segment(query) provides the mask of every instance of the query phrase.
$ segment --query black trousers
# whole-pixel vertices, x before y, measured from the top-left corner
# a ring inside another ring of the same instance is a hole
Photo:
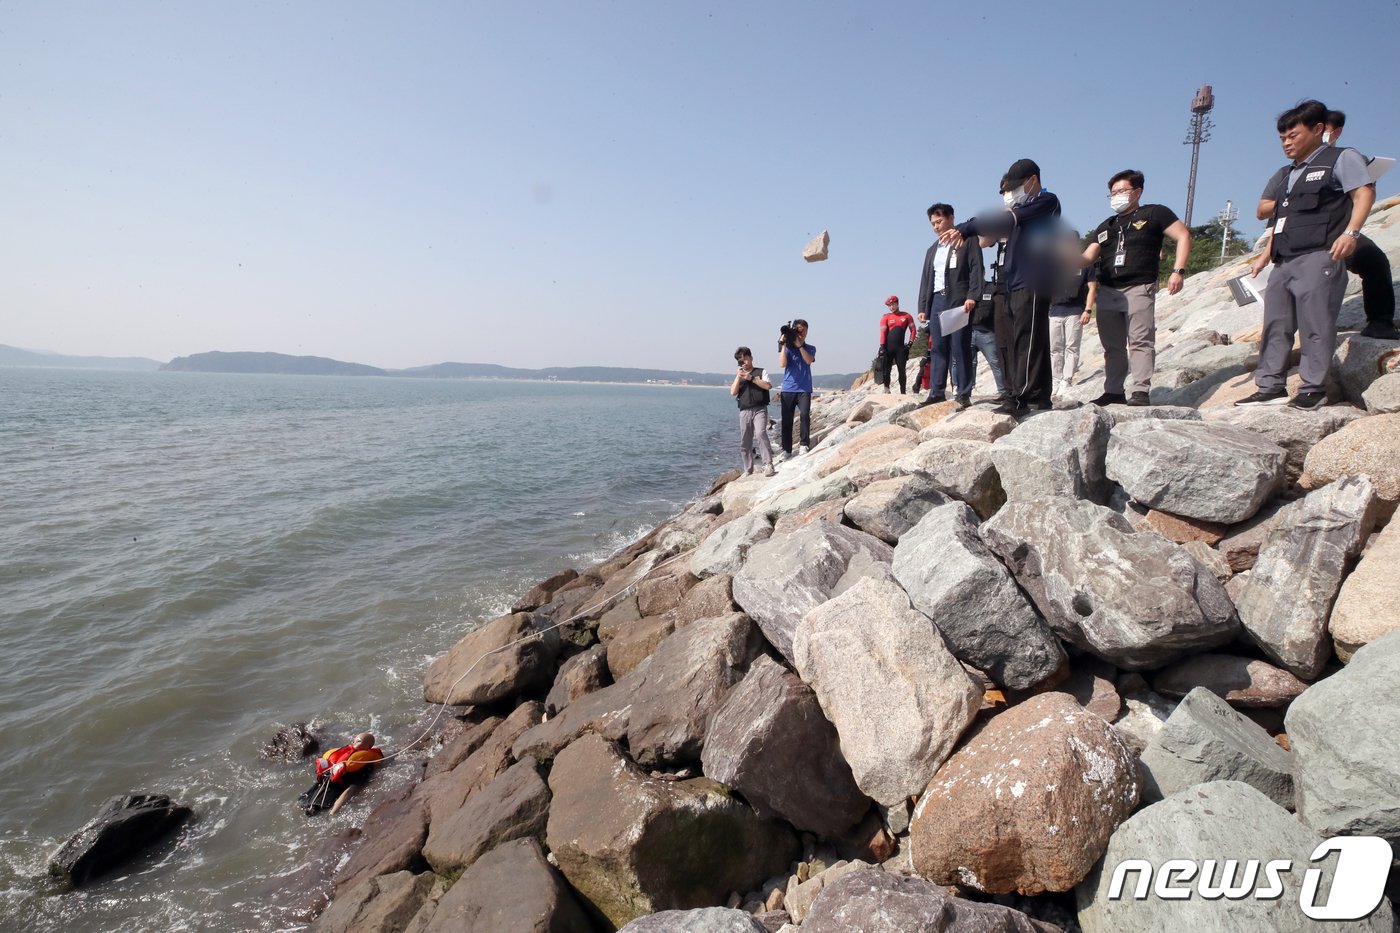
[[[793,426],[795,413],[800,413],[800,445],[810,447],[810,409],[812,393],[781,392],[781,445],[784,452],[790,454],[793,449]]]
[[[1008,391],[1020,405],[1050,405],[1053,385],[1049,348],[1048,297],[1031,289],[1020,289],[1010,293],[1007,300],[1008,353],[1003,362],[1004,374]]]
[[[897,368],[900,390],[903,395],[907,389],[906,370],[909,352],[908,345],[901,341],[893,346],[886,345],[882,357],[882,365],[878,382],[884,387],[889,388],[891,371],[892,366]]]
[[[1390,263],[1384,251],[1365,235],[1358,238],[1357,248],[1347,262],[1348,271],[1359,276],[1362,281],[1363,302],[1367,321],[1391,326],[1395,315],[1396,302]]]

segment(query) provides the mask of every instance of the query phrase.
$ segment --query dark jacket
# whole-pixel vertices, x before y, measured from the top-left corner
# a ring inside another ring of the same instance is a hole
[[[979,299],[982,291],[984,275],[982,253],[976,238],[969,238],[955,250],[949,250],[945,269],[943,294],[948,308],[959,306],[969,298]],[[934,296],[935,260],[939,245],[936,241],[927,251],[923,268],[917,309],[920,314],[930,316]]]
[[[1002,278],[1009,293],[1027,289],[1046,295],[1053,287],[1057,267],[1060,203],[1053,193],[1043,189],[1033,197],[1007,210],[977,216],[955,226],[965,238],[984,236],[1008,239]]]

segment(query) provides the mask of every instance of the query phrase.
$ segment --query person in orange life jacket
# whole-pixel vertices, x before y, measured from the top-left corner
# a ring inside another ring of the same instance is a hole
[[[880,320],[880,370],[877,374],[877,380],[887,394],[890,389],[891,367],[897,367],[901,395],[907,392],[906,370],[909,353],[917,328],[911,315],[900,310],[898,296],[890,296],[885,303],[888,310]]]
[[[302,795],[302,803],[308,814],[328,808],[333,816],[370,777],[374,765],[384,759],[383,753],[375,746],[375,737],[369,733],[360,733],[349,744],[318,756],[315,762],[317,784]]]
[[[1361,278],[1364,311],[1367,321],[1360,334],[1373,339],[1400,340],[1400,331],[1394,326],[1396,299],[1391,265],[1385,252],[1363,233],[1357,240],[1357,249],[1347,261],[1347,270]],[[1326,119],[1326,129],[1323,142],[1336,146],[1345,126],[1346,116],[1342,111],[1329,110]],[[1257,206],[1257,217],[1262,220],[1268,220],[1275,212],[1280,192],[1272,179]],[[1374,193],[1375,185],[1373,181],[1370,186]],[[1265,256],[1271,251],[1266,247]]]
[[[1292,161],[1273,175],[1264,192],[1281,194],[1274,212],[1269,250],[1252,267],[1256,276],[1270,260],[1274,265],[1265,290],[1263,334],[1255,380],[1258,391],[1236,405],[1287,403],[1286,377],[1295,331],[1301,334],[1300,389],[1289,406],[1307,410],[1326,404],[1325,383],[1335,347],[1337,320],[1346,284],[1345,265],[1357,248],[1361,228],[1376,197],[1363,156],[1351,149],[1340,149],[1325,143],[1327,108],[1317,100],[1308,100],[1282,113],[1275,122],[1284,154]]]
[[[731,395],[736,397],[740,416],[741,465],[746,476],[754,471],[753,443],[756,435],[765,475],[775,476],[771,446],[767,435],[771,385],[765,370],[754,367],[752,352],[747,346],[740,346],[735,352],[735,359],[738,365],[735,379],[731,387]]]
[[[1105,353],[1105,392],[1093,401],[1096,405],[1123,404],[1140,407],[1149,405],[1150,381],[1155,368],[1155,302],[1163,240],[1175,241],[1173,270],[1168,280],[1168,293],[1175,296],[1182,288],[1191,246],[1191,233],[1170,208],[1159,204],[1140,204],[1145,181],[1143,172],[1130,169],[1115,173],[1107,183],[1112,214],[1095,229],[1080,261],[1085,268],[1098,262],[1097,314],[1100,341]]]
[[[938,239],[928,248],[924,260],[917,311],[920,323],[926,323],[929,330],[929,396],[920,404],[927,405],[946,400],[945,387],[951,370],[954,393],[959,409],[969,408],[974,378],[971,328],[967,326],[945,336],[942,332],[940,316],[949,309],[960,307],[969,315],[976,309],[983,287],[983,268],[981,250],[976,241],[953,244]],[[954,226],[954,208],[940,201],[927,209],[928,220],[936,235],[940,237]]]

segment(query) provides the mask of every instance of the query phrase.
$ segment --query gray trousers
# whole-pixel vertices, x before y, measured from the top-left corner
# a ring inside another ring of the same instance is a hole
[[[1105,393],[1149,392],[1155,364],[1155,305],[1156,283],[1149,283],[1120,289],[1099,285],[1097,302],[1097,322],[1105,359]]]
[[[1080,323],[1081,317],[1078,313],[1069,315],[1053,315],[1049,316],[1052,379],[1057,387],[1062,381],[1067,382],[1071,380],[1079,368],[1082,327]]]
[[[768,422],[768,413],[766,408],[740,410],[740,431],[741,465],[746,472],[754,467],[753,445],[756,433],[761,461],[766,465],[771,464],[773,457],[771,446],[767,436]]]
[[[1273,266],[1265,291],[1264,318],[1260,355],[1255,381],[1260,390],[1285,389],[1288,363],[1296,332],[1301,334],[1301,359],[1299,367],[1303,391],[1323,391],[1335,348],[1337,321],[1346,285],[1345,263],[1332,259],[1328,250],[1319,250],[1277,262]]]

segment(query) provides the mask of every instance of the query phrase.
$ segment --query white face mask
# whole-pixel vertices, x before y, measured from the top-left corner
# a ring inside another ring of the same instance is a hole
[[[1012,204],[1019,204],[1027,200],[1029,196],[1026,186],[1023,184],[1012,192],[1013,198]]]
[[[1127,194],[1115,194],[1110,197],[1110,205],[1112,210],[1116,213],[1121,213],[1127,210],[1131,202],[1131,197]]]
[[[1016,202],[1016,195],[1012,192],[1008,191],[1002,193],[1003,200],[1006,207],[1011,208]]]
[[[1322,141],[1324,145],[1331,144],[1331,136],[1330,132],[1325,132],[1322,137]]]

